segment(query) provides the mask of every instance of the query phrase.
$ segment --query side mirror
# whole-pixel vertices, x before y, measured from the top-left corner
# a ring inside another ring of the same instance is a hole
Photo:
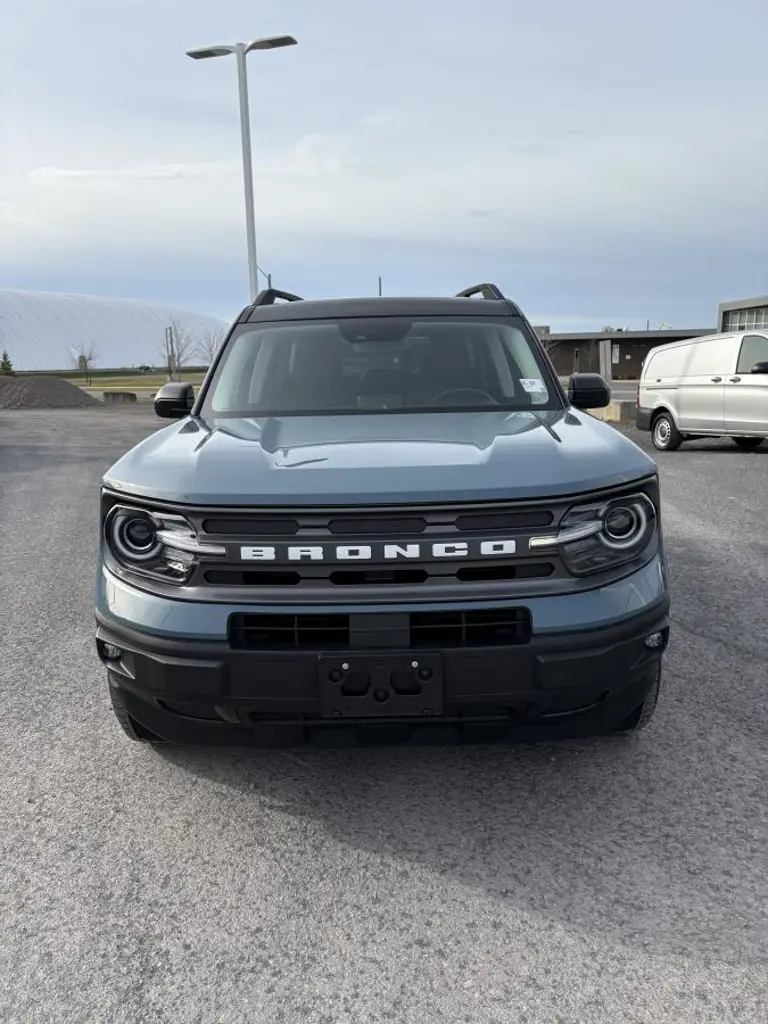
[[[611,391],[605,379],[600,374],[586,373],[573,373],[569,380],[568,396],[570,404],[579,409],[594,409],[607,407],[611,400]]]
[[[155,412],[158,417],[172,419],[187,417],[194,403],[194,390],[192,384],[172,381],[167,383],[155,394],[154,405]]]
[[[750,372],[752,374],[768,374],[768,361],[760,361],[753,365]]]

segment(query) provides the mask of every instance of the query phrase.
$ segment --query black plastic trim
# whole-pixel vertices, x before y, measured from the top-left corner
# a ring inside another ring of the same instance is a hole
[[[279,724],[302,730],[322,725],[318,651],[234,651],[225,643],[199,643],[150,637],[107,621],[97,614],[97,646],[102,653],[105,642],[122,648],[124,666],[105,661],[111,684],[121,689],[130,713],[140,723],[164,738],[181,742],[230,742],[237,736],[246,743],[255,742],[254,728],[266,730],[265,741]],[[444,709],[430,724],[494,721],[507,726],[515,724],[517,714],[536,722],[537,716],[575,720],[582,710],[599,709],[619,718],[636,707],[656,677],[669,636],[669,603],[667,599],[637,617],[599,629],[533,636],[530,643],[514,647],[434,649],[431,653],[440,657],[444,682]],[[646,648],[642,640],[652,632],[662,632],[665,642],[657,649]],[[355,656],[364,664],[366,657],[387,660],[388,652],[359,650]],[[366,721],[354,719],[344,724],[354,728],[366,726]],[[212,712],[221,720],[200,722]],[[409,720],[407,728],[423,723]]]
[[[258,293],[250,309],[270,305],[274,305],[277,299],[281,299],[287,302],[300,302],[304,301],[301,297],[287,292],[272,288],[268,288]]]
[[[495,285],[491,283],[483,283],[463,290],[457,293],[457,297],[464,297],[469,298],[480,294],[484,299],[499,300],[504,300],[505,297],[502,291]]]
[[[644,431],[650,431],[652,415],[655,410],[648,409],[638,406],[636,412],[636,429]]]

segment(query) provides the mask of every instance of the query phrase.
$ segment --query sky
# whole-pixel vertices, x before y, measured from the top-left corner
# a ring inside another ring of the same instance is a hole
[[[532,322],[561,330],[592,330],[607,326],[714,327],[718,302],[768,293],[768,4],[763,0],[550,0],[540,5],[514,0],[488,0],[476,6],[453,0],[287,0],[265,4],[230,0],[0,0],[0,287],[135,297],[232,319],[249,298],[235,58],[195,61],[184,55],[189,48],[289,33],[300,45],[248,55],[258,261],[275,286],[310,297],[376,294],[381,275],[384,294],[453,294],[471,284],[492,280],[522,306]]]

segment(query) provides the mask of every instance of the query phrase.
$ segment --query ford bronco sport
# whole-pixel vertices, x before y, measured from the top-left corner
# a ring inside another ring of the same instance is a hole
[[[190,384],[170,381],[155,396],[155,413],[178,421],[150,435],[116,462],[102,480],[100,552],[95,603],[97,652],[106,668],[113,710],[128,737],[151,742],[289,745],[312,743],[444,742],[633,732],[647,725],[656,705],[670,626],[656,464],[623,434],[582,410],[607,406],[610,390],[597,374],[573,374],[566,394],[535,332],[519,308],[492,285],[479,285],[450,298],[380,298],[312,301],[269,288],[241,312],[222,344],[196,397]]]

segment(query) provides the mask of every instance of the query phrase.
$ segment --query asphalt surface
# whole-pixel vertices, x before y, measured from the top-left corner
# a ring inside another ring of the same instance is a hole
[[[148,409],[0,413],[0,607],[2,614],[0,749],[0,1022],[245,1022],[445,1022],[720,1024],[768,1020],[768,632],[767,449],[744,454],[727,443],[702,442],[659,456],[674,606],[665,691],[652,726],[637,738],[501,748],[393,749],[312,752],[158,751],[126,741],[113,718],[93,642],[92,598],[100,473],[125,449],[160,424]]]

